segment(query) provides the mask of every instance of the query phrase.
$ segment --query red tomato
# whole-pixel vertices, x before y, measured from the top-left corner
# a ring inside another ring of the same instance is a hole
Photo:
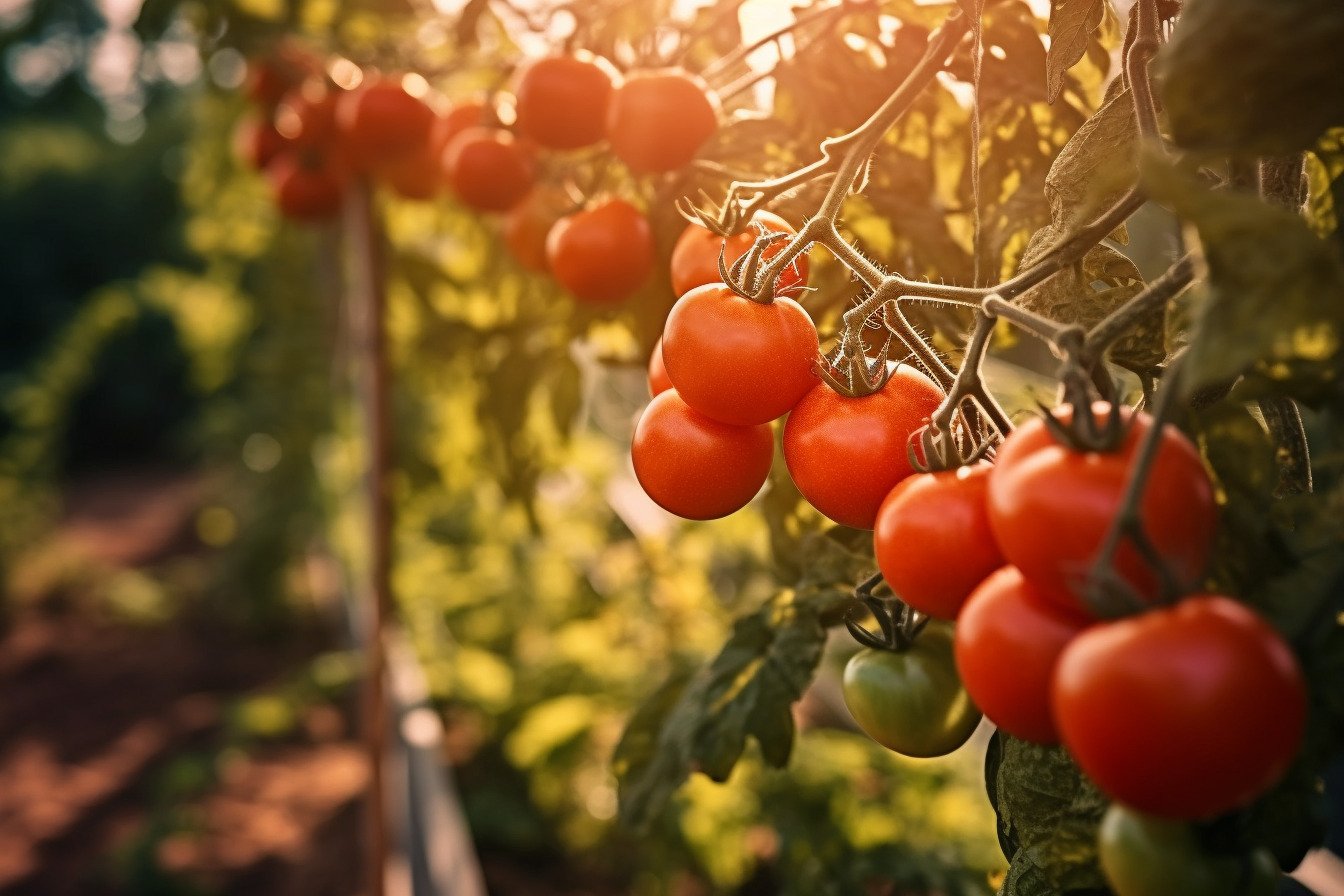
[[[697,286],[723,282],[717,265],[721,250],[725,266],[729,267],[748,252],[759,234],[782,232],[795,235],[796,230],[784,219],[770,212],[763,211],[757,213],[743,231],[727,238],[721,237],[699,224],[689,224],[674,245],[670,265],[673,290],[679,297]],[[809,269],[807,255],[801,254],[780,274],[775,286],[775,295],[797,295],[807,283]],[[772,258],[783,249],[787,241],[782,239],[762,252],[763,262]]]
[[[443,164],[448,180],[459,199],[468,206],[483,211],[501,212],[512,208],[531,190],[534,178],[534,164],[530,153],[505,130],[474,127],[462,131],[448,145],[443,156]]]
[[[345,148],[353,164],[366,171],[424,148],[436,119],[434,112],[425,102],[407,92],[398,79],[377,77],[371,79],[358,89],[342,95],[336,111],[336,121]]]
[[[717,102],[701,80],[679,69],[659,69],[631,73],[615,92],[611,100],[607,120],[607,133],[613,153],[635,173],[655,173],[674,170],[688,164],[717,128]]]
[[[1154,423],[1148,414],[1124,412],[1132,425],[1116,452],[1078,452],[1057,442],[1039,418],[1024,424],[1004,441],[989,479],[988,502],[990,522],[1005,558],[1053,597],[1077,599],[1072,605],[1086,609],[1082,598],[1088,574],[1117,511],[1139,442]],[[1140,506],[1141,522],[1150,540],[1171,567],[1183,588],[1197,584],[1207,565],[1216,525],[1216,508],[1212,487],[1196,448],[1170,424],[1163,429],[1160,444]],[[1154,601],[1161,591],[1158,577],[1126,539],[1117,553],[1117,570],[1142,599]],[[1103,416],[1109,407],[1099,403],[1092,412]]]
[[[407,199],[425,201],[435,198],[445,186],[445,174],[443,166],[443,157],[446,147],[445,131],[441,125],[442,119],[436,114],[434,124],[425,142],[406,154],[391,159],[379,165],[376,171],[378,178],[400,196]]]
[[[818,384],[792,409],[784,428],[783,451],[791,477],[805,498],[824,515],[841,524],[862,529],[873,529],[882,501],[898,483],[912,473],[906,446],[911,433],[920,428],[942,401],[942,392],[931,379],[909,366],[899,366],[881,391],[857,399],[839,394],[823,382]]]
[[[283,153],[266,168],[266,175],[270,183],[274,200],[281,213],[289,218],[306,221],[320,220],[333,217],[340,211],[349,177],[338,163],[330,157],[311,152]]]
[[[234,132],[234,150],[237,157],[247,165],[257,170],[262,170],[288,147],[289,141],[281,135],[269,118],[249,115],[239,121]]]
[[[980,464],[955,470],[913,475],[900,482],[883,501],[873,530],[876,562],[888,584],[907,604],[924,613],[948,620],[955,619],[966,599],[982,580],[1005,563],[990,528],[984,501],[990,465]]]
[[[819,381],[813,370],[819,355],[817,330],[806,311],[790,298],[779,298],[769,303],[759,303],[738,296],[721,283],[694,288],[678,300],[667,317],[662,338],[664,359],[670,380],[688,405],[711,418],[735,425],[754,425],[775,419],[792,409]]]
[[[671,381],[668,377],[663,357],[661,337],[656,343],[648,364],[648,371],[647,378],[650,395],[654,396],[673,388]]]
[[[1011,565],[994,572],[973,591],[955,622],[955,653],[958,670],[970,696],[989,719],[1010,735],[1040,744],[1056,744],[1059,739],[1051,712],[1051,683],[1061,652],[1092,621],[1082,614],[1065,610],[1044,596]]]
[[[719,423],[694,411],[682,401],[675,390],[668,390],[655,397],[645,410],[636,426],[632,446],[632,459],[637,478],[648,495],[663,508],[686,519],[705,520],[726,516],[746,505],[763,486],[770,469],[774,446],[772,431],[768,425],[741,427]]]
[[[447,114],[442,116],[435,125],[436,139],[445,146],[464,130],[473,127],[491,127],[492,123],[487,121],[484,104],[478,100],[470,100],[454,106]]]
[[[1093,628],[1077,637],[1065,650],[1056,669],[1052,693],[1054,717],[1065,745],[1098,788],[1129,807],[1166,818],[1197,819],[1217,815],[1248,803],[1274,784],[1290,764],[1301,742],[1306,712],[1305,685],[1294,654],[1277,632],[1248,607],[1222,595],[1196,595],[1174,605]]]
[[[276,129],[297,148],[319,152],[324,155],[334,156],[340,153],[340,148],[336,146],[337,140],[335,117],[341,94],[331,90],[323,82],[312,80],[286,95],[277,108],[275,116]]]
[[[579,301],[599,305],[612,305],[625,300],[647,280],[653,270],[655,249],[651,230],[645,216],[627,201],[612,199],[559,219],[549,232],[546,243],[547,260],[554,277]]]
[[[502,221],[502,234],[506,246],[517,261],[526,269],[540,273],[548,271],[545,246],[549,230],[563,214],[568,203],[563,194],[539,187],[531,192],[508,212]]]
[[[517,127],[520,133],[544,148],[563,150],[575,149],[596,143],[604,139],[608,106],[614,89],[612,68],[604,60],[589,56],[562,55],[541,59],[527,65],[519,79],[516,94]]]
[[[317,59],[305,50],[291,44],[280,44],[270,56],[249,60],[247,66],[247,75],[244,89],[249,101],[265,107],[274,107],[290,90],[321,70]]]

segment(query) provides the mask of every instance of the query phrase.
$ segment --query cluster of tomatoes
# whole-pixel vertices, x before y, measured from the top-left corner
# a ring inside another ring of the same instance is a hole
[[[550,274],[579,301],[601,306],[622,302],[649,280],[657,253],[646,216],[631,202],[612,196],[595,197],[579,206],[560,188],[543,183],[540,174],[548,153],[559,157],[601,145],[636,175],[670,172],[689,163],[717,129],[719,109],[715,95],[696,77],[680,69],[652,69],[619,74],[607,61],[577,51],[538,59],[522,64],[514,77],[512,95],[452,103],[430,91],[423,80],[361,73],[354,89],[338,89],[309,53],[284,45],[271,56],[252,63],[247,92],[260,110],[240,123],[235,142],[240,155],[269,178],[277,206],[287,217],[315,221],[337,214],[350,183],[360,177],[382,184],[405,199],[432,200],[446,191],[474,211],[501,214],[504,243],[525,268]],[[506,108],[511,127],[502,125],[500,111]]]

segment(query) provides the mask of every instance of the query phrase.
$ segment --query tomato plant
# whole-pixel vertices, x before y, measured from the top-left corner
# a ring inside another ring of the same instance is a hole
[[[560,55],[536,60],[528,64],[519,78],[516,92],[517,128],[522,135],[549,149],[573,150],[599,142],[605,137],[607,111],[614,88],[614,74],[606,60],[590,56]]]
[[[1155,423],[1147,414],[1124,412],[1128,428],[1115,451],[1079,451],[1059,442],[1041,419],[1029,421],[1004,441],[989,479],[988,504],[991,526],[1005,557],[1047,594],[1081,607],[1087,579],[1107,532],[1117,516],[1138,445]],[[1210,556],[1217,519],[1212,487],[1196,448],[1176,428],[1165,424],[1139,509],[1142,526],[1161,559],[1174,575],[1176,588],[1188,588],[1199,582]],[[1118,548],[1115,566],[1124,583],[1145,601],[1154,601],[1163,589],[1159,575],[1130,542]],[[1108,412],[1104,405],[1092,410],[1099,419]]]
[[[750,425],[772,421],[792,409],[819,381],[813,372],[818,356],[817,330],[807,312],[797,303],[784,297],[765,304],[743,298],[724,285],[712,284],[694,289],[681,297],[669,313],[662,338],[663,356],[669,379],[688,404],[714,419],[737,425]]]
[[[1099,829],[1099,860],[1108,882],[1117,896],[1275,896],[1279,874],[1273,855],[1260,848],[1246,855],[1215,855],[1201,847],[1188,824],[1145,815],[1114,803],[1106,812]]]
[[[1051,710],[1051,687],[1055,668],[1065,647],[1092,622],[1086,616],[1059,606],[1045,597],[1015,567],[1005,567],[991,574],[973,591],[957,619],[954,644],[957,667],[968,693],[989,719],[1006,732],[1019,738],[1044,745],[1060,741]]]
[[[897,484],[882,502],[874,526],[874,554],[883,577],[904,602],[926,614],[949,620],[955,619],[973,589],[1004,562],[990,529],[985,503],[985,492],[990,468],[988,463],[946,471],[913,475]]]
[[[966,743],[982,718],[957,676],[952,653],[951,626],[931,621],[909,647],[898,651],[863,648],[846,663],[842,679],[845,704],[861,729],[878,743],[903,755],[924,758],[946,755]]]
[[[726,268],[748,253],[759,236],[769,233],[793,235],[797,232],[787,221],[772,212],[762,211],[756,213],[742,231],[729,237],[721,237],[699,224],[689,223],[673,246],[670,267],[673,292],[680,296],[699,286],[722,282],[719,266],[720,255]],[[807,283],[809,270],[807,256],[800,255],[782,271],[773,287],[774,295],[796,298]],[[762,250],[761,258],[763,265],[783,250],[786,241],[780,240]]]
[[[507,131],[477,127],[463,130],[446,146],[442,161],[447,179],[457,197],[465,204],[478,210],[494,212],[507,211],[521,201],[532,188],[534,181],[534,162],[530,152]]]
[[[610,199],[559,219],[551,229],[546,239],[546,258],[557,281],[579,301],[599,305],[609,305],[624,301],[648,280],[654,268],[654,248],[651,230],[645,216],[631,204],[621,199]]]
[[[899,366],[878,392],[854,399],[840,394],[827,384],[818,382],[792,409],[784,427],[783,451],[790,475],[804,497],[821,513],[840,524],[862,529],[873,529],[882,502],[898,483],[913,472],[907,456],[907,444],[912,433],[921,427],[943,398],[941,390],[927,376],[908,366]]]
[[[762,487],[769,472],[775,443],[769,425],[733,426],[704,417],[682,401],[674,389],[658,394],[643,412],[636,427],[631,450],[636,476],[647,494],[665,510],[687,519],[706,520],[725,516],[744,507]]]
[[[607,132],[613,154],[637,173],[655,173],[669,171],[686,166],[717,129],[718,110],[716,100],[699,79],[680,69],[655,69],[629,73],[611,98],[607,121]]]
[[[1063,741],[1085,772],[1110,796],[1144,812],[1175,819],[1203,819],[1245,804],[1271,786],[1284,772],[1300,745],[1306,714],[1305,688],[1297,661],[1284,639],[1249,608],[1224,596],[1198,594],[1169,607],[1095,627],[1074,639],[1060,658],[1053,685],[1052,711]]]

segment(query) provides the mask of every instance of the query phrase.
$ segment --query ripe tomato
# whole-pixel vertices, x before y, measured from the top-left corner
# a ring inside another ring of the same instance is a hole
[[[274,121],[278,132],[296,148],[333,156],[341,154],[341,147],[336,146],[337,140],[335,117],[341,94],[328,88],[324,82],[311,80],[285,95],[277,108]]]
[[[244,163],[256,170],[262,170],[288,147],[289,141],[279,133],[270,119],[252,115],[248,115],[239,121],[235,129],[233,144],[235,155]]]
[[[1046,598],[1013,567],[1005,567],[991,574],[970,596],[957,619],[955,634],[955,653],[958,670],[969,694],[989,719],[1006,732],[1018,738],[1042,744],[1058,743],[1059,739],[1051,712],[1051,681],[1062,650],[1093,621],[1082,614],[1064,609]]]
[[[333,217],[340,211],[349,177],[335,159],[313,152],[282,153],[265,169],[275,203],[284,216],[297,220],[310,221]]]
[[[790,298],[779,298],[767,304],[744,299],[722,284],[711,284],[691,290],[678,300],[667,317],[662,338],[664,359],[670,380],[688,404],[715,420],[736,425],[752,425],[776,419],[794,407],[820,381],[813,371],[819,355],[817,329],[805,310]]]
[[[281,43],[270,56],[248,60],[244,91],[249,100],[263,107],[274,107],[289,91],[320,70],[320,64],[310,53],[292,44]]]
[[[484,104],[479,100],[469,100],[454,105],[448,113],[440,117],[435,125],[436,139],[445,146],[460,133],[470,127],[490,127],[491,123],[487,120]]]
[[[989,479],[988,504],[991,525],[1006,559],[1051,595],[1085,608],[1082,599],[1086,578],[1118,509],[1139,443],[1154,424],[1149,414],[1125,412],[1130,428],[1118,450],[1109,453],[1079,452],[1057,442],[1039,418],[1023,425],[1004,441]],[[1212,487],[1196,448],[1173,426],[1165,427],[1139,510],[1143,528],[1184,588],[1197,584],[1207,564],[1216,525],[1216,508]],[[1139,596],[1151,602],[1160,595],[1160,580],[1126,538],[1116,553],[1116,569]],[[1099,403],[1092,411],[1101,416],[1109,407]]]
[[[680,69],[658,69],[630,73],[612,96],[607,119],[607,133],[613,153],[635,173],[656,173],[674,170],[688,164],[717,128],[717,101],[701,80]]]
[[[665,510],[687,519],[708,520],[725,516],[745,506],[763,486],[770,469],[775,444],[769,425],[742,427],[723,424],[699,414],[684,403],[673,389],[657,395],[644,411],[636,427],[631,448],[635,475],[647,494]]]
[[[674,387],[668,377],[663,357],[661,337],[656,343],[648,364],[648,371],[647,378],[650,395],[655,396]]]
[[[1297,752],[1304,728],[1306,701],[1303,679],[1295,657],[1281,637],[1251,609],[1225,596],[1197,595],[1165,608],[1094,627],[1073,640],[1060,658],[1053,683],[1052,710],[1063,741],[1088,776],[1107,794],[1131,807],[1166,818],[1199,819],[1231,810],[1257,797],[1280,777]]]
[[[874,527],[874,545],[877,564],[888,584],[908,604],[923,613],[945,619],[954,620],[973,588],[1005,562],[990,529],[984,501],[990,467],[987,463],[953,470],[910,476],[896,485],[881,504]]]
[[[501,212],[512,208],[531,190],[534,178],[534,164],[530,152],[507,131],[477,127],[463,130],[447,145],[442,160],[447,179],[459,199],[468,206],[483,211]]]
[[[526,269],[540,273],[548,271],[545,248],[547,235],[554,224],[565,212],[568,201],[562,193],[541,188],[532,191],[506,214],[502,222],[502,234],[506,246],[517,261]]]
[[[536,60],[525,67],[519,79],[516,91],[517,126],[520,133],[545,148],[563,150],[575,149],[597,143],[605,137],[607,111],[613,90],[613,72],[607,61],[588,55],[562,55]]]
[[[1101,867],[1116,896],[1271,896],[1277,892],[1279,872],[1275,859],[1268,850],[1258,849],[1247,855],[1213,855],[1202,848],[1188,824],[1148,816],[1118,804],[1111,804],[1103,818],[1098,833],[1098,848]]]
[[[679,297],[697,286],[722,282],[718,266],[720,251],[727,267],[746,254],[760,234],[782,232],[795,235],[796,230],[784,219],[770,212],[760,211],[742,231],[727,238],[721,237],[699,224],[690,223],[674,245],[670,265],[673,290]],[[809,268],[807,255],[798,256],[780,275],[775,285],[775,295],[796,296],[807,283]],[[763,262],[772,258],[784,248],[786,241],[782,240],[768,247],[762,254]]]
[[[857,725],[875,741],[896,752],[912,757],[927,758],[949,754],[967,741],[976,728],[982,716],[959,681],[953,662],[951,626],[932,620],[909,648],[900,652],[868,648],[858,651],[845,666],[842,682],[844,700]]]
[[[361,170],[368,171],[399,157],[410,155],[425,146],[436,118],[434,112],[425,102],[407,92],[398,79],[374,77],[357,89],[343,94],[336,110],[336,121],[344,147],[353,164]]]
[[[821,381],[793,408],[784,427],[783,452],[790,474],[804,497],[819,511],[836,522],[856,528],[872,529],[882,502],[894,487],[913,472],[907,457],[907,440],[939,406],[943,393],[933,381],[913,368],[900,365],[880,391],[857,399],[843,396]]]
[[[644,215],[630,203],[613,198],[559,219],[547,235],[546,254],[550,268],[557,281],[579,301],[597,305],[612,305],[625,300],[647,281],[653,269],[655,251],[651,229]]]

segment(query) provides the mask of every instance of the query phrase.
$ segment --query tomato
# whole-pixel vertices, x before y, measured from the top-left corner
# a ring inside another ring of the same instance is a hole
[[[882,502],[874,527],[874,545],[877,564],[888,584],[906,603],[925,614],[954,620],[973,588],[1005,562],[991,533],[985,503],[985,494],[990,467],[987,463],[953,470],[911,476],[898,483]]]
[[[804,497],[819,511],[836,522],[856,528],[872,529],[882,502],[894,487],[913,472],[908,460],[907,445],[910,435],[922,425],[942,401],[942,392],[934,382],[912,367],[899,365],[883,388],[874,394],[854,399],[840,394],[821,381],[792,409],[784,428],[783,451],[790,474]]]
[[[275,124],[278,132],[296,148],[318,152],[328,156],[341,155],[341,148],[336,146],[337,140],[335,117],[341,94],[331,90],[322,82],[313,80],[290,92],[283,98],[275,113]]]
[[[531,190],[534,179],[534,164],[531,154],[508,131],[475,127],[462,131],[448,145],[443,154],[443,165],[449,183],[460,200],[468,206],[483,211],[501,212],[512,208]]]
[[[645,216],[631,204],[619,199],[610,199],[559,219],[547,235],[546,254],[550,268],[557,281],[579,301],[597,305],[612,305],[625,300],[647,281],[653,270],[655,251],[651,229]]]
[[[244,90],[249,100],[264,107],[274,107],[287,93],[306,79],[320,71],[320,64],[309,52],[291,44],[280,44],[270,56],[248,60]]]
[[[876,742],[903,755],[924,758],[946,755],[964,744],[975,730],[982,716],[959,681],[953,662],[951,625],[931,620],[909,648],[899,652],[866,648],[855,654],[845,666],[842,682],[844,701],[858,726]]]
[[[635,173],[658,173],[677,169],[688,164],[717,128],[717,101],[701,80],[680,69],[658,69],[630,73],[612,96],[607,118],[607,133],[613,153]]]
[[[1043,596],[1015,567],[1005,567],[993,573],[973,591],[957,619],[954,644],[957,666],[968,693],[989,719],[1011,736],[1041,744],[1054,744],[1060,740],[1051,712],[1051,682],[1062,650],[1093,621],[1081,613],[1066,610]]]
[[[344,147],[352,162],[361,170],[370,170],[423,148],[428,141],[436,118],[435,113],[423,100],[408,93],[399,80],[383,77],[374,77],[356,90],[343,94],[336,110],[336,121]]]
[[[670,380],[689,405],[719,421],[744,426],[767,422],[787,413],[820,381],[813,371],[819,356],[817,331],[809,315],[799,304],[785,297],[764,304],[740,297],[723,284],[711,284],[691,290],[678,300],[667,317],[662,338],[664,359]]]
[[[316,153],[306,151],[284,154],[273,160],[266,170],[275,203],[283,215],[290,218],[307,221],[331,218],[340,211],[349,177],[333,158]]]
[[[1253,610],[1225,596],[1197,595],[1165,608],[1094,627],[1075,638],[1060,657],[1052,689],[1053,714],[1064,742],[1081,767],[1104,792],[1135,809],[1168,818],[1201,819],[1242,806],[1273,785],[1292,761],[1302,738],[1307,704],[1302,674],[1290,647]]]
[[[725,265],[729,267],[748,252],[759,234],[783,232],[792,235],[797,231],[784,219],[770,212],[762,211],[757,213],[742,231],[730,237],[721,237],[699,224],[689,224],[674,245],[670,265],[673,290],[679,297],[697,286],[722,282],[718,264],[721,251]],[[775,295],[797,295],[807,283],[809,268],[806,254],[800,254],[780,275],[775,285]],[[781,252],[788,240],[781,240],[773,244],[761,254],[764,262]]]
[[[257,170],[262,170],[288,147],[289,142],[275,127],[269,118],[250,115],[240,120],[235,128],[233,144],[236,156],[247,165]]]
[[[674,387],[668,377],[663,357],[661,337],[656,343],[648,363],[648,371],[647,378],[650,395],[655,396]]]
[[[546,148],[562,150],[576,149],[599,142],[605,137],[607,111],[614,88],[612,67],[604,60],[593,56],[563,55],[536,60],[525,67],[518,81],[516,95],[517,126],[520,133]]]
[[[991,524],[1006,559],[1051,595],[1081,607],[1088,574],[1120,506],[1129,472],[1142,438],[1154,424],[1149,414],[1124,412],[1131,426],[1118,449],[1112,452],[1079,452],[1057,442],[1040,418],[1026,423],[1004,440],[989,480],[988,505]],[[1140,507],[1143,528],[1184,589],[1194,586],[1203,574],[1211,551],[1217,516],[1213,489],[1195,446],[1171,425],[1165,425]],[[1116,553],[1116,567],[1122,579],[1149,603],[1160,596],[1160,580],[1127,538]],[[1092,412],[1104,416],[1109,406],[1098,403]],[[1055,411],[1064,420],[1069,412]]]
[[[545,246],[547,235],[554,224],[564,213],[568,205],[568,200],[561,192],[540,188],[532,191],[506,214],[502,222],[502,233],[506,247],[518,262],[526,269],[539,273],[548,271]]]
[[[775,444],[769,425],[741,427],[719,423],[696,412],[684,403],[673,389],[657,395],[643,412],[636,426],[631,449],[635,475],[647,494],[665,510],[687,519],[706,520],[727,516],[745,505],[759,492],[769,473]]]
[[[1104,873],[1116,896],[1275,896],[1280,871],[1269,850],[1258,849],[1247,855],[1214,855],[1203,849],[1188,824],[1148,816],[1118,804],[1111,804],[1102,820],[1098,836],[1099,858]]]
[[[435,126],[435,139],[445,146],[460,133],[470,127],[490,127],[492,122],[487,121],[484,104],[478,100],[470,100],[455,105],[448,113],[440,117]]]
[[[425,146],[408,155],[399,157],[379,166],[376,173],[379,179],[400,196],[407,199],[425,201],[435,198],[444,187],[445,175],[442,164],[443,146],[429,141]]]

